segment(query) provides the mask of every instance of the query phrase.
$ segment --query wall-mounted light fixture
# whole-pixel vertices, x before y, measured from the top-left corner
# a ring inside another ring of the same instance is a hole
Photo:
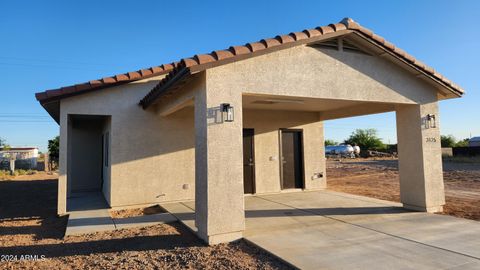
[[[434,114],[427,114],[426,119],[426,124],[425,124],[427,129],[430,128],[436,128],[436,118]]]
[[[222,121],[225,122],[233,122],[234,120],[234,108],[228,103],[223,103],[220,105],[222,116]]]

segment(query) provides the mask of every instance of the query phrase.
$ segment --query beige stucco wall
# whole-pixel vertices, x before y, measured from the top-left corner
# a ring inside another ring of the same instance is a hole
[[[110,155],[111,159],[110,180],[111,193],[103,192],[109,198],[111,207],[152,203],[166,201],[192,199],[194,192],[194,134],[193,109],[186,108],[173,115],[161,118],[152,111],[145,111],[138,105],[138,101],[146,95],[154,86],[160,78],[151,79],[68,98],[61,101],[60,132],[61,140],[59,190],[59,201],[58,210],[60,214],[65,213],[66,209],[65,195],[67,191],[67,155],[72,155],[66,151],[68,143],[68,114],[111,115],[110,126]]]
[[[399,160],[400,186],[401,201],[406,208],[423,211],[434,212],[442,211],[442,208],[445,202],[442,163],[439,126],[439,114],[437,102],[431,102],[420,105],[406,105],[398,106],[396,112]],[[427,114],[434,114],[436,118],[436,128],[429,128],[425,123]]]
[[[209,72],[215,73],[217,78],[221,78],[222,82],[217,82],[221,88],[246,93],[265,94],[332,99],[409,104],[428,102],[431,95],[438,95],[433,87],[402,68],[380,57],[348,52],[342,52],[325,49],[321,50],[307,46],[299,46],[240,61],[210,69]]]
[[[242,93],[364,101],[404,104],[427,103],[437,99],[435,89],[406,71],[383,59],[362,54],[320,50],[305,46],[300,46],[210,69],[194,77],[177,95],[163,101],[150,110],[142,110],[138,103],[156,84],[161,77],[149,79],[65,99],[61,101],[60,129],[61,139],[59,197],[59,213],[65,213],[66,173],[70,153],[65,152],[69,143],[67,136],[69,114],[111,115],[110,127],[111,163],[109,170],[111,192],[103,191],[112,207],[191,199],[195,198],[195,185],[197,185],[197,209],[203,213],[197,220],[207,236],[243,230],[243,180],[241,164],[241,131],[242,127],[255,129],[256,184],[257,194],[280,191],[280,179],[278,157],[278,128],[300,128],[304,130],[305,185],[307,189],[324,188],[326,179],[324,158],[322,113],[242,110]],[[236,121],[232,123],[217,125],[210,123],[209,112],[224,101],[235,106]],[[219,201],[228,206],[229,212],[211,208]],[[312,179],[313,173],[324,173],[324,179]],[[191,100],[195,98],[195,108],[191,107]],[[229,163],[228,171],[221,164]]]
[[[243,128],[254,128],[255,170],[255,189],[256,193],[263,193],[278,192],[281,190],[280,177],[279,128],[303,129],[304,151],[304,181],[306,189],[318,189],[326,187],[326,176],[324,147],[323,126],[323,122],[319,121],[319,117],[318,113],[306,112],[295,112],[264,110],[244,110],[243,115]],[[315,173],[323,173],[323,178],[317,178],[313,177]]]

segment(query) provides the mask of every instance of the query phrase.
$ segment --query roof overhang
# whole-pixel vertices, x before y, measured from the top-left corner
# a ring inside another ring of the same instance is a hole
[[[385,57],[394,62],[405,66],[415,71],[413,75],[424,79],[434,84],[439,93],[445,97],[461,97],[464,93],[463,89],[420,61],[373,32],[350,19],[346,18],[339,23],[314,28],[262,40],[240,46],[233,46],[226,50],[213,51],[212,53],[196,55],[190,58],[185,58],[178,62],[163,65],[103,78],[85,83],[36,93],[36,98],[52,117],[59,123],[60,101],[61,99],[98,90],[120,85],[151,77],[167,74],[139,103],[145,109],[154,104],[162,97],[171,95],[173,91],[180,88],[192,75],[210,68],[246,59],[297,46],[314,43],[336,37],[348,35],[368,43],[368,47],[375,47],[379,56]]]
[[[280,36],[270,39],[264,39],[258,42],[248,43],[243,46],[233,46],[226,50],[216,51],[209,54],[195,55],[194,57],[182,59],[177,67],[175,68],[162,80],[140,101],[140,105],[145,109],[154,104],[163,96],[171,93],[175,90],[179,88],[179,80],[183,84],[188,76],[185,74],[193,74],[218,66],[269,53],[276,51],[307,44],[312,44],[335,37],[344,36],[353,34],[357,39],[359,38],[368,43],[367,46],[375,48],[377,55],[388,58],[392,61],[398,64],[414,70],[414,75],[424,79],[434,84],[442,96],[447,97],[458,97],[462,96],[464,92],[462,88],[455,84],[433,69],[381,37],[375,34],[370,30],[361,26],[357,23],[350,19],[346,18],[339,23],[302,31]]]

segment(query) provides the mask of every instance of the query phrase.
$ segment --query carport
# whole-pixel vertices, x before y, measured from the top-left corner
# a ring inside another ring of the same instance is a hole
[[[438,101],[460,96],[463,91],[414,58],[349,19],[328,27],[334,31],[324,29],[309,30],[259,42],[185,59],[140,102],[148,111],[152,108],[164,118],[193,105],[195,124],[195,223],[200,237],[209,243],[218,243],[241,238],[245,227],[244,208],[244,192],[260,194],[272,192],[282,192],[292,189],[317,190],[326,188],[326,180],[323,135],[323,121],[334,119],[393,111],[396,115],[402,206],[407,209],[429,212],[440,212],[445,204],[440,145]],[[226,105],[226,112],[233,111],[229,116],[222,115]]]
[[[60,168],[58,200],[58,215],[67,213],[67,196],[71,194],[72,188],[101,190],[109,206],[117,208],[190,200],[195,200],[195,226],[199,237],[211,244],[232,241],[243,237],[245,229],[245,196],[290,193],[307,194],[302,191],[318,191],[326,188],[327,178],[324,145],[324,121],[348,117],[395,111],[398,143],[401,201],[403,208],[427,212],[440,212],[445,204],[441,157],[438,102],[462,96],[463,90],[440,74],[386,40],[348,18],[338,23],[318,27],[198,55],[176,62],[37,93],[37,99],[60,125]],[[86,149],[95,149],[94,159],[81,158]],[[89,175],[79,169],[85,162]],[[73,128],[76,123],[80,123],[78,131]],[[102,145],[104,156],[99,155]]]
[[[403,208],[402,204],[360,196],[324,190],[305,192],[293,192],[278,194],[249,196],[245,197],[245,214],[246,226],[243,239],[262,248],[298,269],[457,269],[477,269],[480,265],[480,245],[477,239],[480,229],[478,222],[449,216],[410,211]],[[194,223],[195,215],[195,204],[192,200],[179,203],[161,204],[192,230],[197,233]]]

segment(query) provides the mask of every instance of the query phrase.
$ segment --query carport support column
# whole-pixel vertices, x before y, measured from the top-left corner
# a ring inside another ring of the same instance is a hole
[[[227,89],[217,89],[207,88],[205,84],[203,89],[199,89],[195,97],[195,201],[195,224],[198,230],[198,236],[210,245],[224,242],[228,242],[242,238],[245,226],[243,180],[243,162],[242,153],[243,149],[242,130],[242,99],[240,93],[232,93]],[[223,103],[229,103],[234,109],[234,122],[222,122],[219,118],[219,106]]]
[[[445,201],[440,140],[438,107],[437,102],[418,105],[402,105],[397,107],[396,114],[398,145],[401,201],[404,207],[408,209],[430,212],[442,212]],[[435,120],[428,121],[427,114],[435,115]]]

